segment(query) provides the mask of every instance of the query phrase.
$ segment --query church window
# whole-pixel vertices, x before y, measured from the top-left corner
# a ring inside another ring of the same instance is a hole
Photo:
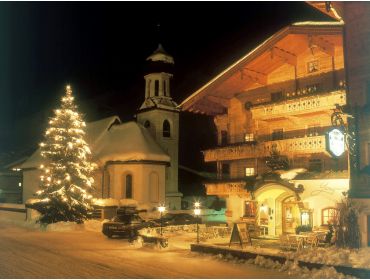
[[[146,120],[144,123],[144,127],[146,128],[150,128],[150,124],[151,125],[149,120]]]
[[[166,119],[163,123],[163,137],[170,137],[171,135],[171,131],[169,130],[171,130],[169,121],[167,120]]]
[[[132,176],[133,175],[129,174],[127,175],[126,176],[126,185],[125,194],[125,198],[133,198],[132,189]]]
[[[159,81],[157,80],[155,80],[155,96],[158,96],[159,94]]]

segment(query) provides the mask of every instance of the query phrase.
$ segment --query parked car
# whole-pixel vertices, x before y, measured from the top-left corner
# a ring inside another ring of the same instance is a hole
[[[116,236],[126,237],[130,239],[135,239],[139,235],[138,232],[141,229],[147,227],[155,226],[158,225],[154,222],[144,220],[139,216],[137,211],[131,209],[117,211],[117,215],[111,221],[103,223],[103,227],[102,230],[103,234],[109,238],[113,238],[111,237]]]
[[[163,226],[174,225],[183,225],[201,223],[201,218],[199,217],[195,217],[190,214],[184,213],[166,213],[166,214],[162,216],[162,222],[161,219],[159,219],[154,220],[154,222],[160,225],[162,223]]]

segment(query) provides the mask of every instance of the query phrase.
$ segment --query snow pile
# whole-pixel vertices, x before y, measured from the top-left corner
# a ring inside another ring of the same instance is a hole
[[[118,208],[119,204],[119,200],[110,198],[104,199],[98,199],[94,198],[92,201],[92,205],[101,206],[117,206]]]
[[[29,204],[30,205],[40,202],[42,200],[35,198],[29,198],[28,201],[27,199],[25,204]]]
[[[289,275],[294,278],[322,279],[344,279],[353,278],[353,277],[345,275],[336,271],[333,267],[329,267],[325,266],[320,269],[314,269],[310,270],[306,267],[300,267],[297,261],[287,261],[283,264],[261,256],[258,256],[254,259],[248,259],[247,261],[234,257],[230,254],[225,255],[219,254],[214,256],[214,258],[222,261],[229,262],[236,264],[240,264],[244,263],[250,265],[250,264],[257,265],[264,268],[277,270],[280,272],[285,272]]]
[[[282,254],[288,258],[293,259],[309,262],[320,263],[328,265],[339,265],[355,267],[359,268],[370,268],[370,248],[362,248],[358,250],[353,250],[344,248],[330,247],[328,248],[311,248],[295,252],[282,252]]]
[[[59,232],[72,231],[79,231],[84,229],[84,228],[83,224],[78,224],[74,222],[66,222],[60,221],[62,222],[52,223],[47,225],[45,229],[47,231],[55,231]]]
[[[138,205],[138,201],[133,199],[121,199],[119,202],[120,206],[122,207],[126,206],[127,207],[137,207]]]
[[[291,169],[286,171],[284,170],[280,170],[276,172],[280,174],[280,178],[284,180],[291,180],[295,178],[298,174],[306,172],[307,170],[303,168],[297,168],[295,169]]]
[[[87,231],[100,232],[102,231],[103,223],[110,221],[108,219],[102,220],[104,221],[99,220],[95,220],[91,219],[92,220],[86,220],[83,225],[84,225],[84,229]]]

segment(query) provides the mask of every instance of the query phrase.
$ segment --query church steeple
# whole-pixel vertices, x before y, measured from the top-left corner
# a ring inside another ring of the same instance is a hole
[[[178,153],[179,131],[179,110],[176,103],[171,99],[170,84],[173,74],[174,61],[173,57],[166,52],[160,43],[158,47],[146,60],[145,87],[145,99],[137,114],[137,122],[144,126],[151,134],[164,151],[170,156],[170,166],[166,167],[165,183],[166,197],[165,203],[169,209],[181,209],[181,194],[178,189]]]
[[[173,76],[173,71],[174,61],[173,57],[166,52],[161,44],[159,44],[157,49],[146,59],[147,63],[146,68],[146,72],[144,77],[145,81],[145,98],[144,102],[140,108],[140,110],[156,107],[158,108],[171,109],[175,109],[178,105],[171,99],[171,90],[170,83]]]

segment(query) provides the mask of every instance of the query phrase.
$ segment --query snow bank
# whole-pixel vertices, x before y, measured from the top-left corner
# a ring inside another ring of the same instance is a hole
[[[56,223],[48,224],[45,229],[45,231],[56,231],[60,232],[71,231],[80,231],[84,229],[84,225],[82,224],[78,224],[74,222],[58,222]]]
[[[138,205],[138,201],[133,199],[121,199],[119,202],[120,206],[123,207],[121,206],[126,206],[137,207]]]
[[[332,247],[328,248],[310,248],[296,252],[282,252],[283,255],[289,258],[294,259],[310,262],[320,263],[328,265],[341,265],[354,267],[359,268],[366,268],[370,269],[370,247],[361,248],[358,250],[342,248]]]
[[[96,199],[96,198],[92,200],[92,205],[101,206],[117,206],[118,208],[119,204],[119,200],[110,198],[106,199]]]
[[[287,261],[283,264],[261,256],[258,256],[254,259],[250,259],[246,261],[233,256],[229,254],[225,255],[219,254],[214,256],[214,258],[223,261],[230,262],[236,264],[240,264],[244,263],[250,265],[250,264],[257,265],[264,268],[277,270],[280,272],[285,272],[293,278],[323,279],[344,279],[353,278],[353,277],[345,275],[336,271],[333,267],[329,267],[325,266],[320,269],[315,269],[309,270],[308,268],[299,266],[297,261]]]

